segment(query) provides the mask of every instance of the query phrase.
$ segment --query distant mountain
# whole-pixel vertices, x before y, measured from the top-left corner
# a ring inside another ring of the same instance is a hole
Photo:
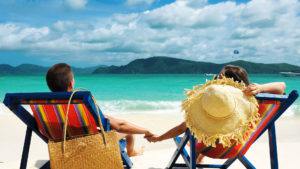
[[[91,67],[83,68],[79,68],[73,67],[72,69],[75,74],[92,74],[96,69],[101,68],[108,67],[104,65],[100,65],[100,66]]]
[[[276,64],[266,64],[249,62],[241,60],[220,64],[213,63],[207,62],[199,62],[188,60],[166,57],[151,57],[146,59],[137,59],[131,62],[126,65],[120,66],[106,66],[102,65],[93,67],[82,68],[78,68],[74,67],[72,68],[76,75],[83,74],[189,74],[218,73],[224,65],[230,64],[244,67],[249,73],[257,73],[276,74],[280,72],[300,72],[300,67],[293,65],[284,63]],[[40,66],[31,64],[23,64],[15,67],[5,64],[0,64],[0,75],[45,75],[49,67]]]
[[[293,65],[284,63],[276,64],[265,64],[249,62],[241,60],[237,60],[237,61],[220,64],[211,63],[207,62],[199,62],[181,59],[166,57],[151,57],[146,59],[138,59],[133,61],[126,65],[122,66],[116,66],[102,67],[97,69],[92,73],[97,74],[187,74],[196,73],[194,74],[201,73],[218,73],[224,65],[228,65],[228,64],[240,66],[245,68],[248,73],[258,73],[275,74],[281,72],[288,72],[286,71],[295,72],[300,72],[300,67]]]
[[[10,74],[14,71],[14,67],[11,66],[6,64],[0,64],[0,74]]]
[[[266,64],[249,62],[241,60],[239,60],[237,61],[231,62],[223,64],[224,65],[230,64],[240,66],[244,68],[250,73],[261,73],[276,74],[280,72],[300,72],[300,67],[298,66],[285,63],[271,64]]]
[[[0,64],[0,75],[35,75],[46,74],[46,73],[49,68],[49,67],[40,66],[32,64],[22,64],[18,66],[14,67],[6,64]],[[83,68],[78,68],[74,67],[72,68],[75,74],[91,74],[98,68],[102,67],[106,67],[107,66],[101,65],[99,66]]]
[[[47,72],[48,68],[46,67],[30,64],[22,64],[20,65],[16,67],[15,66],[14,73],[17,74],[38,74]]]

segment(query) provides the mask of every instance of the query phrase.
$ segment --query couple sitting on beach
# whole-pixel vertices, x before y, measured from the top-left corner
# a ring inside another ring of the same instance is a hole
[[[105,117],[109,119],[111,128],[119,133],[120,138],[125,138],[127,142],[127,152],[129,156],[133,156],[140,155],[143,151],[142,149],[138,150],[134,148],[134,134],[143,134],[145,139],[146,139],[150,142],[156,142],[161,141],[172,138],[183,133],[187,130],[187,125],[185,121],[176,126],[165,133],[159,136],[154,134],[148,130],[142,127],[133,124],[124,120],[119,119],[106,115]],[[264,84],[251,84],[248,78],[247,72],[243,68],[236,66],[228,65],[224,67],[216,78],[218,79],[227,78],[232,78],[236,82],[242,83],[246,85],[245,89],[243,90],[244,94],[249,96],[255,95],[259,93],[264,93],[283,94],[285,89],[285,83],[281,82],[276,82]],[[74,88],[75,82],[74,75],[70,66],[64,63],[60,63],[53,66],[48,70],[46,78],[49,89],[54,92],[71,92]],[[198,152],[198,163],[202,160],[203,156]]]

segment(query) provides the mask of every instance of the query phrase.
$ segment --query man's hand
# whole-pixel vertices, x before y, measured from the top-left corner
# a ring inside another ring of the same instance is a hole
[[[144,136],[145,140],[146,139],[150,137],[154,136],[154,134],[152,132],[148,131],[147,131]]]
[[[155,142],[160,141],[160,140],[159,136],[158,136],[154,134],[149,131],[147,131],[144,136],[145,139],[147,139],[147,141],[151,142]]]
[[[262,92],[262,88],[261,85],[255,84],[251,84],[249,85],[248,85],[246,89],[242,91],[245,93],[245,94],[250,96],[251,95],[255,95]]]
[[[160,137],[156,135],[153,135],[149,137],[144,137],[150,142],[155,142],[153,143],[160,141],[161,141]]]

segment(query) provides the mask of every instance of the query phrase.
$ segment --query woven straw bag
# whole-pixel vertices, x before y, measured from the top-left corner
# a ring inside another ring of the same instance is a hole
[[[51,169],[119,169],[123,168],[118,141],[117,133],[113,131],[107,132],[105,133],[99,116],[97,121],[99,121],[101,134],[95,134],[86,136],[82,136],[74,138],[66,139],[66,132],[68,120],[68,115],[70,103],[73,96],[76,91],[74,91],[71,96],[69,100],[66,116],[66,120],[64,126],[63,141],[57,141],[49,140],[48,145],[49,154],[50,158],[50,163]]]

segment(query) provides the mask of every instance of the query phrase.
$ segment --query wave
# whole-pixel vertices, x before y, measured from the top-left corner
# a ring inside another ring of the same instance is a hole
[[[181,112],[181,101],[156,101],[134,100],[120,100],[102,101],[98,100],[97,103],[101,109],[105,114],[141,114],[145,113],[150,114],[160,114],[177,113]],[[300,116],[300,104],[295,103],[297,104],[292,105],[284,114],[284,116]],[[2,103],[0,103],[0,114],[5,114],[10,113],[10,110]],[[30,108],[26,106],[25,108],[30,110]]]
[[[180,112],[181,110],[181,101],[154,101],[134,100],[116,100],[112,101],[97,101],[98,104],[103,112],[111,114],[122,114],[143,113],[151,113],[155,114],[164,113],[169,113]]]
[[[153,101],[133,100],[116,100],[112,101],[99,101],[97,102],[103,112],[111,114],[125,114],[144,113],[157,114],[164,113],[162,114],[169,113],[176,113],[181,112],[181,101]],[[300,116],[300,104],[297,103],[288,108],[284,114],[285,118],[287,115],[288,117],[295,116]]]
[[[181,101],[152,101],[132,100],[113,100],[111,101],[97,101],[97,103],[101,109],[105,114],[125,114],[146,113],[154,113],[152,114],[169,113],[180,112],[181,110]],[[0,103],[0,114],[4,114],[11,113],[9,109],[2,103]],[[23,106],[27,109],[31,109],[27,106]]]

